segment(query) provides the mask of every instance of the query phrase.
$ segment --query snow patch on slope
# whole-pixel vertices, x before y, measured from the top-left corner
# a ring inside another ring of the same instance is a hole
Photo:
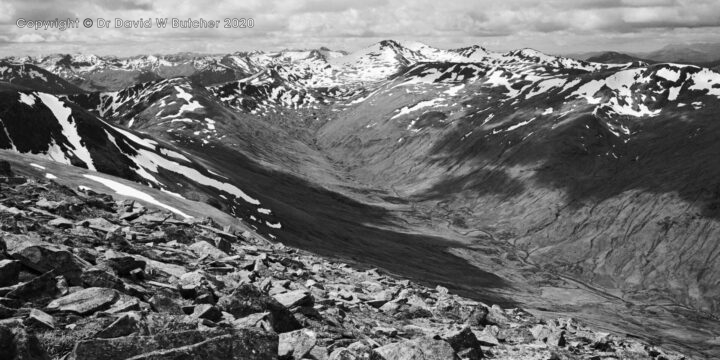
[[[89,170],[96,171],[89,151],[82,143],[82,139],[78,133],[76,122],[70,123],[70,117],[73,111],[68,107],[66,107],[64,103],[56,97],[45,93],[38,93],[38,95],[41,100],[52,112],[63,129],[63,135],[67,138],[74,150],[70,151],[86,164]],[[67,164],[71,164],[67,158]]]
[[[694,83],[693,85],[688,88],[691,90],[708,90],[707,95],[712,95],[720,97],[720,74],[708,69],[702,69],[700,72],[693,74],[692,78]]]
[[[84,177],[100,183],[106,186],[121,195],[133,197],[154,205],[161,207],[186,218],[192,218],[192,216],[186,214],[178,209],[160,202],[150,195],[131,187],[109,179],[97,176],[85,174]]]
[[[394,119],[400,116],[405,115],[424,108],[436,105],[444,100],[441,98],[437,98],[432,100],[422,101],[412,106],[407,106],[400,109],[398,113],[390,119]]]
[[[21,92],[20,95],[20,102],[32,107],[35,105],[36,99],[32,94],[26,94]]]
[[[667,80],[671,82],[675,82],[679,79],[680,75],[680,72],[678,71],[671,70],[667,68],[662,68],[656,72],[656,75]]]

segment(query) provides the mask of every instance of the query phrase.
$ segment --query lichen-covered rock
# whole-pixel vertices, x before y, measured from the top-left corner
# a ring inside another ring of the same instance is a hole
[[[228,254],[209,243],[201,240],[187,247],[192,251],[199,256],[206,256],[210,257],[214,259],[221,259],[229,256]]]
[[[253,314],[263,312],[269,312],[268,316],[272,325],[274,330],[280,333],[296,330],[301,327],[298,321],[288,309],[276,300],[264,294],[258,289],[252,285],[245,284],[238,287],[231,293],[220,298],[217,305],[224,311],[231,314],[236,318],[241,318]]]
[[[122,290],[124,287],[123,282],[118,277],[103,270],[96,268],[91,268],[83,271],[81,275],[81,280],[83,285],[90,287],[99,287],[110,288],[118,290]]]
[[[138,260],[131,256],[121,256],[117,255],[107,258],[106,258],[105,262],[108,267],[115,271],[116,274],[120,276],[126,276],[130,275],[131,271],[138,269],[144,269],[146,265],[146,261]]]
[[[482,358],[481,344],[475,335],[469,327],[463,327],[465,328],[448,330],[441,334],[441,338],[450,344],[453,349],[457,352],[469,349],[476,350],[474,351]]]
[[[19,261],[25,266],[39,272],[43,273],[52,270],[58,275],[64,276],[70,285],[79,285],[82,268],[77,262],[72,253],[63,248],[53,244],[45,243],[41,242],[29,237],[20,235],[12,235],[5,238],[7,246],[7,251],[10,256]]]
[[[220,310],[216,306],[208,304],[199,304],[194,307],[193,312],[191,315],[193,318],[204,319],[216,322],[222,320],[222,314]]]
[[[48,304],[47,309],[51,311],[64,311],[76,313],[80,315],[89,315],[101,310],[109,309],[119,298],[119,293],[113,289],[93,287],[78,291],[57,299]]]
[[[58,292],[57,286],[57,282],[54,271],[51,270],[26,282],[14,286],[6,295],[9,298],[17,299],[26,301],[31,300],[37,297],[43,297],[52,296]]]
[[[96,334],[96,338],[115,338],[129,335],[139,330],[139,324],[141,320],[141,316],[137,313],[129,312],[121,315],[113,322],[105,328]]]
[[[408,340],[383,346],[374,350],[375,359],[380,360],[450,360],[459,359],[451,346],[446,341],[429,338],[417,338],[419,339]]]
[[[157,293],[148,301],[155,311],[168,314],[179,315],[183,314],[182,308],[179,302],[171,296],[164,293]]]
[[[23,322],[26,327],[33,328],[39,328],[43,330],[55,328],[55,319],[50,315],[40,310],[32,308],[27,318]]]
[[[295,331],[279,334],[279,342],[278,355],[280,359],[293,359],[297,360],[302,359],[310,352],[317,342],[317,337],[314,331],[305,329],[301,329]]]
[[[291,308],[297,306],[313,306],[313,300],[312,295],[308,292],[304,290],[294,290],[296,291],[291,291],[274,295],[275,300],[276,300],[280,303],[286,307]]]

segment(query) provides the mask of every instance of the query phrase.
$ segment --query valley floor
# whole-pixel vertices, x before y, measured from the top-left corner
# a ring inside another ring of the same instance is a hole
[[[521,307],[541,318],[568,316],[579,319],[598,329],[615,334],[628,334],[653,344],[701,358],[720,358],[720,322],[711,316],[670,302],[652,303],[637,301],[618,289],[606,289],[560,273],[549,271],[528,261],[526,255],[512,244],[513,239],[495,234],[489,229],[468,230],[454,226],[450,219],[427,217],[417,208],[428,204],[418,204],[389,192],[366,188],[360,185],[351,185],[343,187],[331,186],[332,190],[346,196],[356,204],[353,215],[343,220],[349,223],[354,220],[352,236],[341,242],[342,246],[332,243],[287,239],[289,244],[364,267],[379,267],[399,276],[409,278],[429,286],[442,285],[454,292],[476,300],[511,307]],[[344,210],[326,203],[324,209],[335,216],[345,214]],[[377,212],[382,213],[382,217],[376,217]],[[361,215],[369,216],[361,220]]]

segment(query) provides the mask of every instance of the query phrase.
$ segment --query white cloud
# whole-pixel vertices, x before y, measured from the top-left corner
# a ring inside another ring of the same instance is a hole
[[[481,44],[492,48],[495,43],[502,50],[521,47],[532,47],[551,52],[608,48],[646,50],[674,41],[714,41],[711,33],[720,27],[720,2],[713,0],[482,0],[430,1],[371,0],[362,2],[351,0],[322,1],[318,0],[246,0],[242,1],[218,0],[209,5],[205,3],[169,0],[101,0],[61,0],[50,3],[22,0],[5,0],[0,3],[0,32],[11,44],[0,45],[0,55],[45,52],[67,52],[71,49],[97,53],[107,52],[122,55],[144,52],[200,51],[229,52],[240,50],[326,46],[352,50],[384,38],[415,39],[441,47],[451,47]],[[254,29],[72,29],[64,32],[46,31],[31,32],[15,28],[14,19],[19,15],[49,18],[66,16],[134,19],[159,17],[198,18],[222,20],[227,17],[254,17]],[[47,45],[40,49],[30,46],[43,38]]]
[[[34,43],[41,42],[45,41],[45,37],[37,33],[27,33],[19,36],[15,39],[15,41],[23,43]]]
[[[14,20],[13,16],[14,12],[14,9],[12,5],[8,3],[4,3],[0,2],[0,24],[9,23]]]

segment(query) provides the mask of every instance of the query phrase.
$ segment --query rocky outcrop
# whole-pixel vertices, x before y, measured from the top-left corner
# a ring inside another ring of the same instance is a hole
[[[388,360],[436,359],[441,359],[456,360],[460,358],[455,354],[453,349],[447,342],[430,338],[417,338],[419,339],[410,340],[394,343],[375,349],[373,353],[377,359]]]
[[[218,226],[211,220],[177,220],[170,215],[86,191],[74,191],[56,184],[33,181],[7,188],[0,195],[1,204],[19,211],[0,210],[0,233],[4,249],[1,261],[3,286],[0,291],[0,358],[5,359],[180,359],[338,359],[479,359],[484,358],[525,359],[613,357],[682,359],[682,356],[628,338],[591,331],[569,317],[545,322],[519,309],[504,309],[453,295],[443,286],[433,289],[393,277],[377,269],[358,269],[275,243],[271,243],[251,233]],[[79,206],[39,208],[38,201],[67,201]],[[143,215],[128,218],[126,209],[141,209]],[[67,222],[49,222],[62,216]]]

